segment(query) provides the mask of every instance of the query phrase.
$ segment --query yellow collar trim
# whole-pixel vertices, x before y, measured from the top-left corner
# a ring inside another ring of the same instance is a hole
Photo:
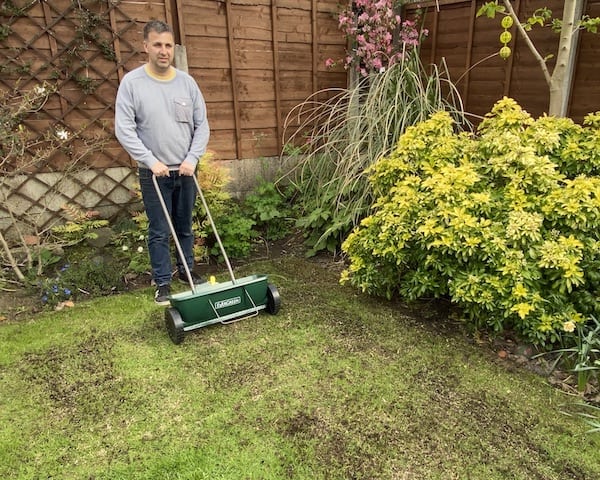
[[[164,75],[158,75],[151,70],[148,64],[147,64],[143,67],[145,68],[145,72],[151,77],[159,81],[169,81],[175,78],[176,74],[175,70],[172,66],[170,67],[168,72]]]

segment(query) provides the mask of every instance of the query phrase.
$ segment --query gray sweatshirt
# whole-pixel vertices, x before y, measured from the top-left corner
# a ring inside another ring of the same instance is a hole
[[[166,81],[157,79],[147,73],[145,65],[131,71],[124,76],[118,90],[115,109],[115,135],[122,146],[141,168],[151,168],[158,160],[174,171],[184,161],[196,166],[200,157],[205,153],[210,134],[204,99],[196,82],[189,74],[176,69],[174,78]]]

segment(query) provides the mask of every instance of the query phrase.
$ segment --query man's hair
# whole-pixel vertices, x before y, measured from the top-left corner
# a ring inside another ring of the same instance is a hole
[[[152,20],[145,24],[143,32],[144,40],[148,40],[149,34],[152,30],[158,34],[167,32],[173,34],[173,29],[166,23],[162,21],[158,20]]]

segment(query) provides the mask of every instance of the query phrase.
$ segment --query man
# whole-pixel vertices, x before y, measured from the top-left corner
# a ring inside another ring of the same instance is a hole
[[[153,277],[156,287],[155,302],[160,305],[168,305],[172,275],[172,266],[170,252],[170,229],[152,180],[155,175],[186,259],[176,258],[179,279],[187,283],[184,260],[192,273],[194,261],[193,252],[194,238],[192,228],[192,216],[196,194],[194,178],[198,160],[205,153],[210,134],[204,99],[196,82],[190,75],[172,67],[175,46],[173,32],[170,26],[161,21],[154,20],[147,23],[144,28],[144,49],[148,56],[147,64],[133,70],[125,75],[118,89],[115,111],[115,134],[122,146],[138,164],[140,185],[145,210],[149,220],[148,247]],[[194,278],[194,283],[201,283],[201,279]]]

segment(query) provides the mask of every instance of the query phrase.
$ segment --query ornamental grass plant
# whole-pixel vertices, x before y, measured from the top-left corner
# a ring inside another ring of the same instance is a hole
[[[418,49],[412,48],[406,50],[399,60],[381,73],[375,73],[363,78],[352,88],[316,93],[289,113],[287,123],[300,121],[299,126],[288,133],[288,147],[296,144],[297,164],[281,180],[289,181],[296,189],[296,200],[301,210],[298,225],[306,232],[307,242],[313,254],[320,250],[336,251],[351,229],[369,213],[374,199],[366,172],[377,160],[389,154],[406,128],[426,119],[431,114],[442,110],[449,112],[460,126],[469,125],[463,113],[460,96],[449,79],[444,65],[427,70],[419,58]],[[324,96],[330,96],[329,100],[322,100]]]

